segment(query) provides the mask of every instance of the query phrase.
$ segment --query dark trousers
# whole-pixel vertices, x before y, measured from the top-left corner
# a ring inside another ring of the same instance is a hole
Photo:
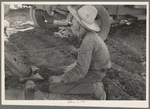
[[[69,83],[65,84],[62,82],[58,83],[55,83],[50,85],[49,90],[51,93],[60,94],[92,94],[93,92],[93,84],[91,83]]]
[[[97,92],[101,94],[103,95],[101,96],[105,96],[105,92],[103,87],[103,83],[101,81],[102,79],[105,75],[107,71],[111,66],[111,62],[110,62],[105,66],[104,66],[101,72],[101,76],[99,76],[98,80],[95,79],[90,76],[91,73],[92,75],[93,71],[89,71],[87,75],[82,79],[76,82],[73,82],[65,84],[64,82],[56,83],[50,85],[49,90],[51,93],[60,94],[94,94],[92,93],[96,91],[97,94]],[[92,85],[97,82],[100,82],[101,86],[100,84],[98,88],[95,88],[95,85]]]

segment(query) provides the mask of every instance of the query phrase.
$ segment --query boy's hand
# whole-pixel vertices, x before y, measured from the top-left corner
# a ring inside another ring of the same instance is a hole
[[[49,82],[52,83],[58,83],[62,81],[62,76],[52,76],[49,78]]]

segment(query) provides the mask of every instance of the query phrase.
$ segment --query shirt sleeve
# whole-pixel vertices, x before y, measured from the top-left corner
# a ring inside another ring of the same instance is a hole
[[[93,47],[94,47],[93,44],[95,44],[91,42],[93,41],[87,38],[85,38],[82,43],[80,48],[79,51],[77,59],[77,63],[76,67],[75,67],[71,70],[68,72],[67,72],[64,74],[62,79],[64,83],[73,82],[73,81],[77,81],[85,76],[87,73],[88,72],[92,57]]]

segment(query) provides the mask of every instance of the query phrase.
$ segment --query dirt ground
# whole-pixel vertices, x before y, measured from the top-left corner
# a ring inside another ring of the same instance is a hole
[[[58,29],[50,30],[45,30],[41,28],[35,26],[31,24],[21,25],[23,23],[27,22],[32,22],[29,13],[29,9],[20,9],[16,10],[12,10],[4,17],[10,23],[10,27],[16,30],[19,29],[33,28],[34,29],[23,31],[17,31],[19,32],[11,31],[10,34],[11,34],[6,43],[5,41],[5,48],[14,55],[21,61],[25,63],[26,65],[31,66],[33,65],[39,67],[40,69],[39,73],[46,79],[36,82],[37,88],[35,95],[35,100],[93,100],[93,97],[88,95],[70,95],[50,94],[48,91],[49,84],[48,81],[48,77],[56,74],[56,70],[60,67],[68,65],[74,62],[75,60],[74,56],[71,54],[71,50],[75,47],[65,38],[55,36],[54,33],[58,31]],[[112,63],[112,68],[108,71],[106,76],[103,80],[103,82],[107,96],[107,100],[146,100],[146,30],[145,23],[140,23],[130,26],[124,26],[115,28],[111,28],[110,32],[106,41],[105,41],[107,45],[110,52]],[[24,84],[20,83],[17,77],[9,73],[5,73],[5,100],[24,100]],[[4,70],[7,72],[7,69]]]

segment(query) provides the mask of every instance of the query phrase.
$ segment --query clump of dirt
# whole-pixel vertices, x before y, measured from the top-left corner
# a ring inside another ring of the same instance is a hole
[[[127,28],[110,28],[112,29],[106,41],[106,43],[110,52],[111,58],[113,64],[111,69],[107,73],[106,77],[103,80],[103,82],[107,96],[107,100],[146,100],[146,78],[145,80],[146,72],[146,56],[146,32],[145,26],[135,26]],[[37,91],[35,95],[35,99],[39,99],[68,100],[74,99],[79,100],[93,100],[92,96],[86,95],[81,96],[75,95],[69,95],[49,94],[48,88],[49,88],[48,78],[53,75],[59,75],[62,70],[57,70],[63,66],[66,66],[74,62],[75,60],[74,56],[71,54],[71,50],[75,47],[64,37],[54,37],[53,33],[58,31],[58,29],[50,30],[45,30],[41,28],[30,25],[26,25],[25,27],[21,26],[23,28],[34,27],[34,29],[23,31],[19,31],[12,33],[8,39],[8,43],[5,43],[5,48],[10,52],[17,57],[24,63],[29,66],[35,65],[40,68],[39,72],[44,79],[43,81],[36,81]],[[5,85],[7,86],[5,90],[6,92],[6,99],[25,99],[22,97],[19,96],[23,96],[22,90],[19,90],[24,88],[24,84],[19,83],[18,78],[13,75],[8,75],[10,76],[6,76]],[[29,14],[29,9],[22,10],[11,10],[4,18],[9,21],[13,26],[17,31],[18,23],[15,23],[16,21],[20,21],[19,24],[24,23],[31,20]],[[11,97],[8,95],[13,95],[14,90],[18,90],[18,97]]]

